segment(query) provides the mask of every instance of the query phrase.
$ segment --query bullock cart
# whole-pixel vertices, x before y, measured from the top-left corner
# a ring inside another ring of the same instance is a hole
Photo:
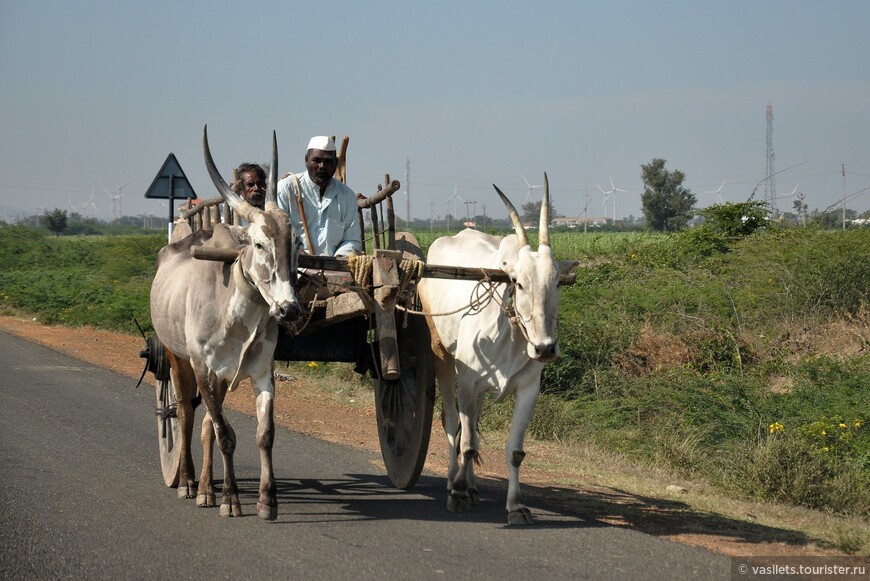
[[[401,490],[413,487],[422,471],[429,444],[435,395],[435,379],[430,334],[417,297],[416,282],[422,277],[508,282],[507,274],[499,270],[426,265],[419,243],[410,233],[397,232],[392,197],[401,185],[387,175],[375,195],[357,200],[365,255],[348,258],[300,255],[297,288],[304,311],[303,321],[292,328],[281,328],[275,354],[275,361],[353,362],[355,371],[372,377],[375,398],[377,428],[382,456],[390,481]],[[156,398],[159,453],[163,477],[168,487],[179,485],[180,442],[176,396],[163,347],[156,337],[149,337],[141,356],[146,359],[145,371],[152,371],[157,379]],[[193,205],[182,213],[182,231],[213,230],[220,224],[232,224],[238,220],[219,197]],[[232,262],[237,254],[229,248],[193,247],[194,258]],[[339,169],[335,176],[344,180],[346,136],[339,151]]]

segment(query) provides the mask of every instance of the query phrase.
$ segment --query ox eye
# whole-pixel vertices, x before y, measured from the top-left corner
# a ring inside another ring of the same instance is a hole
[[[261,250],[261,252],[264,248],[264,246],[260,243],[255,243],[254,245],[257,250]]]
[[[516,285],[519,290],[524,290],[524,288],[522,284],[518,282],[517,281]]]

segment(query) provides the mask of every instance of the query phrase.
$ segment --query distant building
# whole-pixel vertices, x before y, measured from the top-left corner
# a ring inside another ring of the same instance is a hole
[[[611,221],[607,218],[603,217],[558,217],[551,220],[551,225],[555,227],[563,227],[572,228],[582,227],[585,225],[588,227],[599,227],[608,225]]]

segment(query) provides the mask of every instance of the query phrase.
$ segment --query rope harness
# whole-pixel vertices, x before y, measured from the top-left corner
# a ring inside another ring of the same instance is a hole
[[[254,283],[247,277],[243,271],[240,262],[239,258],[232,264],[232,274],[235,285],[238,291],[250,301],[266,304],[266,300],[262,296]]]
[[[495,301],[499,306],[502,313],[513,326],[517,327],[527,342],[530,342],[528,332],[521,318],[517,315],[514,304],[514,298],[516,294],[516,281],[510,281],[507,294],[504,298],[496,290],[496,284],[485,273],[482,279],[473,287],[468,304],[452,311],[436,313],[432,313],[421,310],[415,310],[397,305],[396,308],[409,314],[422,315],[432,317],[448,316],[463,312],[474,314],[483,310],[491,301]]]
[[[448,316],[463,312],[474,314],[482,311],[490,302],[495,301],[508,321],[520,331],[526,341],[530,341],[528,332],[522,319],[517,315],[514,304],[516,293],[516,282],[509,282],[507,295],[503,298],[496,290],[496,285],[502,283],[494,283],[487,274],[483,274],[483,278],[473,287],[468,304],[451,311],[435,313],[414,309],[397,304],[394,308],[407,314],[435,317]],[[374,257],[370,255],[350,255],[348,259],[348,267],[354,284],[341,284],[327,283],[327,287],[355,292],[369,311],[374,311],[374,300],[370,294]],[[422,277],[425,269],[425,261],[417,259],[401,259],[399,266],[399,276],[400,280],[398,292],[400,295],[412,285],[416,285]],[[314,299],[309,302],[305,321],[296,325],[294,331],[299,334],[310,322],[315,308],[326,305],[326,301]],[[303,290],[308,290],[315,282],[310,279]]]

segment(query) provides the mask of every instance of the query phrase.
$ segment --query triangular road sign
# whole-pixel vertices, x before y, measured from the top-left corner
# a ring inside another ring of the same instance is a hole
[[[197,197],[184,172],[173,153],[170,153],[166,159],[154,180],[145,194],[145,198],[174,199],[184,199]]]

